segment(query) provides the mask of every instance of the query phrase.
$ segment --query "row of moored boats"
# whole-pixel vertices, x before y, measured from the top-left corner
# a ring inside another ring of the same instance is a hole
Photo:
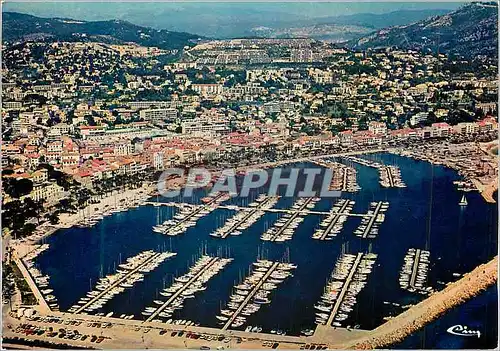
[[[399,280],[400,287],[411,292],[418,292],[424,294],[432,292],[432,288],[426,286],[430,262],[430,252],[426,250],[422,250],[413,248],[410,248],[404,258],[404,264],[401,270]]]
[[[380,182],[381,186],[386,188],[390,187],[405,188],[406,186],[401,177],[401,172],[398,166],[385,166],[379,169],[380,177]]]
[[[262,194],[258,196],[256,200],[249,205],[250,209],[240,211],[226,221],[223,226],[217,229],[209,235],[218,238],[225,238],[230,235],[235,236],[241,235],[243,231],[250,227],[252,225],[265,214],[265,210],[272,208],[277,202],[279,198],[278,196],[267,196]]]
[[[262,306],[271,302],[270,295],[286,278],[293,276],[291,271],[298,266],[290,263],[277,263],[273,261],[265,260],[261,259],[253,263],[252,273],[244,279],[244,281],[235,286],[232,294],[226,308],[221,310],[220,315],[216,316],[222,325],[229,323],[231,328],[236,328],[240,327],[246,323],[247,317],[257,312]],[[248,331],[253,331],[253,327]],[[269,273],[270,269],[273,272]]]
[[[266,241],[270,241],[281,242],[291,240],[294,233],[298,227],[304,220],[308,212],[304,212],[313,210],[316,204],[321,199],[317,197],[312,198],[300,198],[295,201],[291,208],[292,213],[286,213],[279,218],[276,222],[261,235],[261,240]]]
[[[357,296],[361,290],[365,287],[368,277],[372,270],[377,255],[372,253],[362,254],[356,267],[354,265],[359,256],[352,254],[344,254],[338,259],[330,279],[320,300],[314,307],[319,312],[316,312],[316,323],[326,325],[333,312],[332,326],[340,327],[344,321],[348,318],[349,313],[353,311],[354,306],[357,301]],[[338,299],[342,299],[336,311],[334,309]],[[350,280],[348,279],[352,272],[354,270]]]
[[[316,229],[312,236],[313,239],[322,240],[331,240],[339,234],[348,218],[348,214],[352,211],[355,201],[347,199],[339,199],[332,208],[329,213],[319,224],[319,228]]]
[[[331,182],[329,190],[336,191],[353,192],[358,192],[361,188],[357,182],[357,171],[352,167],[334,161],[329,159],[324,159],[320,164],[325,167],[331,169],[333,173]]]
[[[185,299],[194,298],[196,293],[206,290],[206,284],[209,280],[223,269],[233,259],[227,258],[214,257],[203,255],[189,270],[187,274],[174,278],[173,284],[162,290],[159,294],[167,299],[166,301],[159,299],[153,301],[154,306],[147,306],[141,314],[147,317],[156,314],[153,322],[164,322],[171,323],[173,320],[166,320],[171,318],[174,312],[183,308]]]
[[[371,239],[377,237],[379,233],[379,229],[380,225],[384,222],[385,218],[385,213],[389,206],[389,202],[384,201],[382,202],[371,202],[369,208],[368,212],[362,218],[360,224],[354,232],[355,235],[364,238],[369,238]]]
[[[179,206],[179,211],[174,215],[172,219],[167,220],[162,223],[157,225],[153,227],[153,231],[159,233],[171,236],[176,236],[185,233],[190,227],[194,227],[199,219],[207,215],[217,208],[216,206],[210,205],[199,205],[183,204]]]
[[[57,298],[53,294],[53,289],[50,288],[50,277],[41,273],[39,269],[35,267],[34,260],[41,253],[49,248],[49,244],[43,244],[36,247],[36,248],[23,258],[23,262],[32,278],[50,309],[53,311],[59,311],[59,307]]]
[[[134,284],[144,280],[144,275],[152,271],[156,268],[165,260],[176,255],[176,253],[168,252],[157,253],[152,250],[148,250],[140,253],[138,255],[128,258],[125,263],[119,264],[119,267],[114,274],[110,274],[99,279],[94,289],[87,293],[85,297],[80,298],[77,304],[73,305],[68,311],[74,313],[82,310],[87,313],[91,313],[102,308],[110,300],[115,296],[134,286]]]

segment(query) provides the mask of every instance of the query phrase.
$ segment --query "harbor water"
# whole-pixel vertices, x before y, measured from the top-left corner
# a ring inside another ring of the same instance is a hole
[[[374,252],[378,255],[366,286],[357,297],[357,301],[345,324],[369,330],[383,323],[385,318],[399,314],[404,307],[422,300],[425,296],[400,289],[398,278],[408,249],[415,248],[430,251],[430,265],[427,285],[439,290],[448,282],[459,279],[460,275],[487,261],[497,254],[497,209],[495,205],[486,203],[477,192],[466,192],[467,206],[458,206],[463,193],[457,191],[453,181],[461,179],[455,171],[425,162],[385,153],[360,156],[387,165],[399,166],[406,188],[385,188],[379,185],[379,170],[341,159],[337,160],[355,168],[360,191],[355,193],[342,193],[341,197],[355,200],[352,213],[366,213],[373,201],[388,201],[389,206],[377,237],[370,239],[357,237],[353,234],[361,221],[361,217],[349,217],[340,233],[330,241],[313,240],[311,236],[324,216],[311,214],[298,226],[291,240],[282,242],[261,241],[260,237],[282,214],[266,213],[239,236],[229,236],[225,239],[215,238],[209,235],[234,214],[234,210],[219,208],[198,220],[196,225],[179,236],[166,236],[152,231],[153,226],[173,217],[178,210],[176,207],[146,205],[108,216],[91,228],[72,228],[59,231],[43,241],[51,246],[37,257],[36,264],[40,271],[50,276],[50,285],[62,311],[67,310],[94,287],[99,278],[115,272],[120,263],[144,250],[171,251],[178,254],[166,260],[141,281],[109,301],[100,312],[114,312],[113,316],[134,314],[136,319],[146,319],[141,313],[146,306],[153,306],[153,301],[162,298],[158,292],[172,284],[174,278],[186,273],[191,265],[204,253],[235,259],[209,281],[206,289],[184,303],[184,308],[175,312],[175,318],[189,320],[204,326],[220,327],[216,317],[228,301],[234,287],[249,274],[249,267],[259,258],[290,262],[297,265],[292,277],[287,278],[271,295],[272,302],[247,318],[246,325],[260,326],[265,333],[273,329],[281,329],[292,335],[298,335],[302,329],[315,327],[315,310],[313,306],[318,302],[337,260],[342,253]],[[248,206],[264,188],[251,193],[249,198],[234,198],[223,203]],[[314,210],[327,212],[338,199],[326,198],[317,202]],[[178,198],[174,201],[197,203],[206,195],[206,190],[200,188],[190,199]],[[289,208],[297,198],[281,197],[274,208]],[[282,167],[318,167],[310,162]],[[168,202],[172,199],[153,198],[152,201]],[[418,346],[422,337],[415,337],[413,343]],[[438,341],[430,341],[426,346],[440,345]],[[487,313],[497,313],[492,308]]]

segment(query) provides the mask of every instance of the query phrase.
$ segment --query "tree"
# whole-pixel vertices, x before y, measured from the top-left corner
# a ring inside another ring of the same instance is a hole
[[[18,198],[28,194],[33,190],[33,184],[31,180],[22,178],[18,180],[14,178],[8,178],[4,183],[4,190],[7,194],[13,198]]]

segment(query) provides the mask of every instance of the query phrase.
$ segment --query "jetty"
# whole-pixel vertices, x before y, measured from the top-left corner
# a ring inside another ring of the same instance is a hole
[[[261,217],[265,214],[264,210],[269,209],[276,204],[278,200],[278,196],[273,196],[267,197],[262,195],[246,208],[238,208],[235,206],[227,206],[228,209],[238,209],[242,211],[227,220],[224,225],[210,234],[213,237],[224,239],[231,235],[241,235],[242,230],[246,229],[256,222]]]
[[[304,219],[305,214],[303,211],[307,208],[314,207],[315,203],[320,199],[318,198],[311,197],[307,198],[300,198],[292,205],[292,209],[295,209],[295,212],[291,214],[286,214],[284,217],[277,220],[274,225],[261,235],[261,240],[268,241],[283,241],[290,240],[293,234],[294,230]]]
[[[352,206],[356,203],[352,200],[342,199],[337,203],[328,214],[328,215],[320,224],[320,228],[313,233],[312,238],[319,240],[331,240],[331,238],[337,235],[342,229],[343,225],[346,220],[348,215],[353,215],[349,212],[352,210]]]
[[[100,301],[106,302],[110,298],[120,292],[125,290],[122,284],[132,281],[132,282],[141,280],[135,275],[142,275],[138,272],[147,272],[153,269],[164,260],[177,254],[175,253],[166,252],[162,253],[146,251],[128,260],[129,263],[119,265],[122,267],[133,264],[132,268],[123,272],[114,275],[112,279],[108,279],[109,283],[102,289],[97,290],[88,294],[89,298],[81,299],[81,306],[76,306],[68,311],[75,314],[80,313]],[[153,262],[154,266],[148,266]]]
[[[380,201],[378,202],[373,202],[370,204],[370,208],[367,214],[363,218],[359,226],[355,231],[355,235],[364,238],[375,238],[378,234],[378,228],[385,219],[385,213],[387,210],[390,203]]]
[[[331,182],[329,190],[335,191],[352,192],[356,192],[361,189],[357,182],[357,171],[352,167],[327,159],[318,159],[316,160],[311,160],[311,162],[316,164],[322,167],[331,169],[333,173]]]
[[[358,253],[354,262],[347,277],[334,305],[327,322],[327,326],[331,326],[343,300],[348,290],[350,284],[363,256],[363,253]]]
[[[405,262],[400,273],[399,283],[402,289],[412,292],[416,291],[425,294],[432,292],[432,287],[425,287],[430,264],[429,258],[430,254],[429,251],[420,249],[410,248],[405,256],[404,260]]]
[[[186,282],[178,289],[159,307],[153,312],[151,314],[145,321],[148,322],[155,320],[158,315],[170,305],[178,298],[207,272],[211,268],[219,263],[223,262],[224,259],[217,257],[212,257],[204,256],[208,258],[201,268],[197,272],[197,273],[191,276],[187,282]]]
[[[391,188],[405,188],[406,186],[401,177],[401,173],[399,167],[386,165],[373,161],[357,157],[351,156],[347,156],[343,158],[352,162],[354,162],[364,166],[374,168],[378,170],[379,172],[380,181],[379,182],[382,187]]]
[[[221,329],[224,330],[228,329],[229,327],[256,293],[257,293],[262,285],[277,268],[280,262],[274,262],[260,279],[258,282],[248,294],[240,305],[229,318],[226,322]]]

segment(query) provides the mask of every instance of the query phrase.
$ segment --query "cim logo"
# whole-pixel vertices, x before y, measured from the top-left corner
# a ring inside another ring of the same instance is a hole
[[[476,336],[480,339],[481,332],[477,330],[472,330],[467,328],[469,327],[465,326],[459,325],[455,325],[449,328],[448,327],[447,332],[454,335],[463,336]]]

